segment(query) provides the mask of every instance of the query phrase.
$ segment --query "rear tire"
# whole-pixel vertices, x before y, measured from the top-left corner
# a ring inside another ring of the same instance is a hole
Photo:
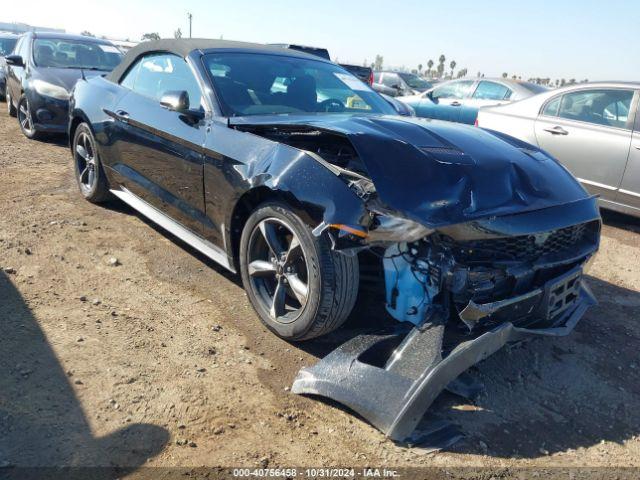
[[[14,117],[16,117],[17,113],[17,111],[15,107],[12,102],[13,102],[8,92],[6,94],[7,111],[9,116]]]
[[[72,146],[72,153],[74,160],[74,171],[76,180],[81,193],[86,200],[93,203],[102,203],[110,198],[109,185],[101,163],[99,157],[94,136],[89,126],[85,123],[81,123],[75,131]]]
[[[244,287],[254,309],[265,326],[283,339],[301,341],[324,335],[340,327],[351,312],[355,303],[359,287],[359,266],[357,256],[349,256],[333,251],[327,235],[315,236],[311,228],[283,203],[266,203],[259,207],[247,220],[242,233],[240,245],[240,268]],[[273,243],[281,246],[279,254],[274,255]],[[282,298],[280,307],[275,298]],[[267,242],[267,238],[276,239]]]

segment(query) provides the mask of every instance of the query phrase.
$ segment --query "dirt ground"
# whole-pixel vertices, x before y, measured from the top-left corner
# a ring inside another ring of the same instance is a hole
[[[436,453],[394,444],[370,425],[331,404],[290,394],[288,388],[300,367],[313,364],[327,349],[322,341],[290,345],[264,330],[252,311],[238,280],[116,201],[102,208],[85,202],[77,192],[65,138],[42,142],[26,140],[1,104],[0,133],[0,467],[80,465],[190,467],[213,466],[277,467],[300,466],[488,467],[498,469],[534,466],[640,466],[640,221],[620,215],[606,214],[601,249],[591,270],[590,283],[599,301],[568,338],[537,340],[500,351],[473,369],[473,375],[485,383],[485,391],[474,404],[444,393],[435,410],[460,425],[467,437],[447,451]]]

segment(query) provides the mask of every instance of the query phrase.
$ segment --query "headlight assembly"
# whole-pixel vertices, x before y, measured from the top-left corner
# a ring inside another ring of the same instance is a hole
[[[69,92],[65,88],[61,86],[52,84],[39,79],[35,79],[32,83],[37,93],[44,96],[50,97],[61,100],[68,100],[70,96]]]
[[[405,242],[410,243],[421,239],[433,233],[433,229],[428,228],[421,224],[405,218],[396,217],[389,215],[377,215],[374,219],[374,223],[369,229],[367,239],[367,243],[372,244],[385,244],[401,242]]]

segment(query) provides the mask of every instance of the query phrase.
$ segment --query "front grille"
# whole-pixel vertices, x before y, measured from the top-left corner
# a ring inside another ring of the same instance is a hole
[[[500,259],[522,261],[533,260],[539,257],[551,254],[568,251],[575,248],[589,237],[590,223],[585,223],[539,234],[486,239],[463,242],[455,242],[451,239],[446,239],[445,243],[452,249],[459,260],[469,260]]]

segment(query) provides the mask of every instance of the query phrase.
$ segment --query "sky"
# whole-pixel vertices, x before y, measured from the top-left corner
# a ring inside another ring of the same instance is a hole
[[[530,77],[601,80],[640,80],[640,42],[637,37],[640,15],[640,0],[464,0],[322,0],[316,1],[288,0],[29,0],[27,9],[21,11],[19,2],[0,12],[0,21],[28,23],[34,25],[60,28],[77,33],[85,30],[115,38],[137,40],[146,32],[157,32],[163,37],[171,37],[178,28],[188,36],[187,12],[193,13],[193,37],[220,38],[265,43],[295,43],[328,48],[333,60],[343,63],[372,63],[377,54],[382,55],[386,67],[414,69],[445,54],[447,66],[452,59],[456,61],[456,69],[467,68],[470,75],[500,76],[505,72],[526,78]]]

